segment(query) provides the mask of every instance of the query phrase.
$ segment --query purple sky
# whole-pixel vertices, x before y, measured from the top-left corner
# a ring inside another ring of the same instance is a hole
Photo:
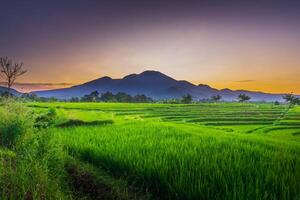
[[[18,88],[25,90],[45,89],[59,87],[64,87],[97,78],[106,75],[113,77],[120,77],[132,73],[138,73],[144,70],[151,69],[157,70],[167,74],[177,79],[185,79],[194,83],[203,83],[219,88],[225,88],[259,90],[270,92],[292,92],[300,93],[300,1],[253,0],[249,1],[187,1],[180,0],[164,1],[129,1],[100,0],[36,1],[2,0],[0,16],[0,56],[8,56],[17,61],[24,61],[29,72],[18,80]]]

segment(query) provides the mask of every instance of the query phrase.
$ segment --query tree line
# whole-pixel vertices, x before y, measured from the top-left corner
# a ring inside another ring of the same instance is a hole
[[[77,97],[72,97],[70,100],[70,102],[114,102],[141,103],[150,103],[155,101],[151,98],[143,94],[138,94],[133,96],[124,92],[119,92],[115,94],[114,94],[111,92],[107,92],[103,93],[100,95],[98,91],[94,91],[89,94],[85,95],[82,97],[81,98]]]
[[[92,92],[89,94],[85,95],[82,97],[73,97],[69,99],[65,99],[63,100],[52,97],[46,98],[48,97],[40,97],[33,93],[25,93],[17,97],[10,93],[6,91],[1,93],[0,94],[0,99],[2,98],[11,97],[19,99],[24,101],[45,102],[58,102],[56,101],[65,102],[113,102],[134,103],[151,103],[155,101],[151,98],[143,94],[139,94],[132,96],[128,94],[123,92],[119,92],[115,94],[114,94],[110,92],[106,92],[100,95],[97,91]]]

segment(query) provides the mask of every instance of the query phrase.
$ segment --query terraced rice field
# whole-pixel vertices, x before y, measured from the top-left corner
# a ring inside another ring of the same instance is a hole
[[[140,118],[145,120],[158,119],[163,122],[188,123],[210,126],[228,126],[251,125],[269,125],[275,128],[278,126],[283,126],[289,128],[293,127],[298,128],[300,127],[300,115],[298,107],[294,108],[290,108],[286,105],[260,104],[244,104],[234,103],[206,104],[177,105],[155,104],[135,104],[93,103],[71,103],[63,104],[59,103],[47,104],[40,103],[38,104],[30,104],[31,107],[42,108],[53,107],[67,111],[67,113],[75,113],[85,115],[95,114],[118,119],[127,118],[125,117]]]
[[[57,143],[61,143],[69,154],[82,162],[91,164],[97,168],[108,172],[112,177],[124,179],[131,185],[138,187],[144,192],[148,191],[154,199],[300,199],[300,108],[264,103],[209,103],[184,105],[152,104],[87,103],[31,103],[27,105],[41,112],[50,107],[55,107],[60,115],[60,123],[66,123],[71,119],[86,122],[99,122],[110,121],[110,124],[101,123],[90,126],[84,124],[62,128],[58,127],[50,130],[54,135],[54,139]]]

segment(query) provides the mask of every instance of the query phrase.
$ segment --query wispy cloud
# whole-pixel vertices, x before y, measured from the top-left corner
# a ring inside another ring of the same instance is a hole
[[[63,86],[69,86],[74,84],[70,83],[26,83],[16,82],[15,85],[22,86],[33,86],[38,85],[43,86],[41,85],[46,86],[60,86],[58,85]],[[5,85],[5,82],[0,82],[0,85]]]
[[[36,83],[38,82],[32,83],[16,82],[13,87],[15,89],[21,92],[28,92],[40,90],[45,90],[61,88],[69,87],[75,84],[71,83]],[[4,82],[0,82],[0,86],[6,86],[6,83]]]
[[[237,80],[239,81],[235,81],[233,82],[244,83],[255,82],[257,80]]]

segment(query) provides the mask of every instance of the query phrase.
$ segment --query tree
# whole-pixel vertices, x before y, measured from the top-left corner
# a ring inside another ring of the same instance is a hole
[[[153,102],[153,100],[149,97],[148,97],[143,94],[138,94],[133,97],[133,102],[138,103],[142,103]]]
[[[101,101],[108,102],[115,102],[116,100],[114,95],[110,92],[105,92],[107,93],[103,93],[100,98]]]
[[[295,98],[292,102],[293,105],[300,105],[300,98]]]
[[[297,99],[293,94],[292,92],[291,94],[287,94],[282,97],[287,103],[293,104],[297,103]]]
[[[280,105],[280,102],[276,101],[275,100],[274,105]]]
[[[132,98],[129,94],[122,92],[118,92],[115,96],[116,101],[119,102],[132,102]]]
[[[222,97],[219,95],[213,95],[215,96],[211,96],[211,99],[216,102],[220,100],[221,100]]]
[[[36,94],[32,93],[23,93],[21,96],[22,99],[33,101],[38,101],[39,99],[39,98]]]
[[[90,93],[91,94],[85,95],[83,96],[81,100],[85,102],[95,102],[99,100],[99,95],[98,91],[94,91]]]
[[[251,97],[245,94],[239,94],[238,99],[239,102],[243,102],[247,101],[251,99]]]
[[[5,58],[0,58],[0,75],[5,81],[7,85],[8,90],[9,92],[16,79],[18,77],[26,73],[27,71],[23,69],[23,63],[14,63],[7,57],[3,57]]]
[[[182,97],[182,103],[186,104],[190,104],[192,101],[192,96],[189,94],[185,95]]]
[[[80,101],[79,97],[73,97],[68,101],[73,102],[79,102]]]
[[[285,100],[285,101],[289,103],[293,100],[294,96],[292,93],[291,94],[287,94],[281,97]]]

